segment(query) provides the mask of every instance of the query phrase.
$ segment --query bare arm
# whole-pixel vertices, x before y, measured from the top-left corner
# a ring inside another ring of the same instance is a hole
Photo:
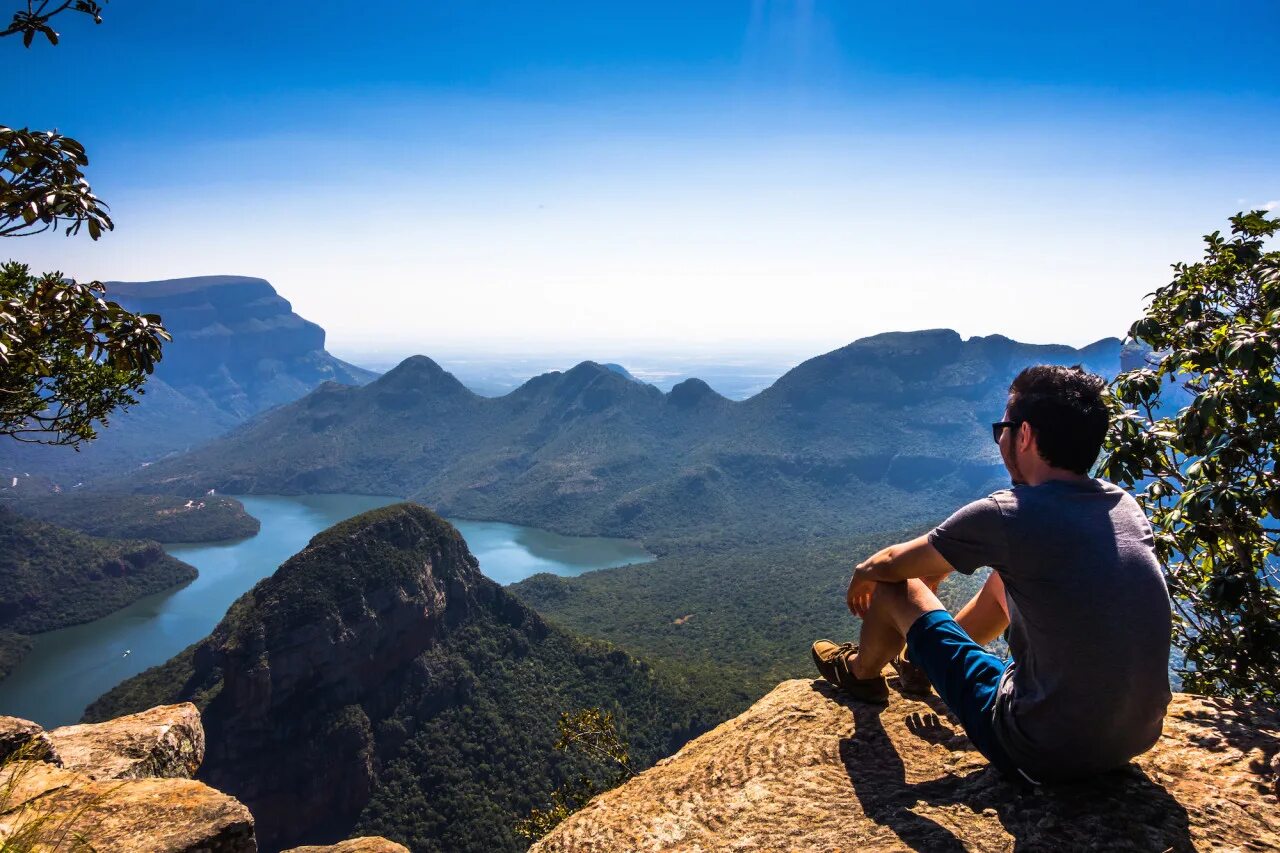
[[[855,567],[855,577],[860,576],[867,580],[882,582],[899,582],[914,578],[924,578],[948,574],[954,569],[929,541],[927,536],[923,535],[907,542],[893,545],[883,549]]]
[[[865,617],[876,582],[901,582],[911,578],[922,578],[935,592],[940,582],[954,569],[928,540],[927,536],[921,536],[907,542],[893,545],[883,549],[856,566],[847,593],[847,604],[853,615]]]

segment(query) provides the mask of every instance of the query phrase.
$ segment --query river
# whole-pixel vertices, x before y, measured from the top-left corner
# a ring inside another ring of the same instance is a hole
[[[248,496],[239,498],[262,525],[258,536],[226,543],[165,545],[166,552],[197,567],[201,575],[190,583],[142,599],[97,621],[36,635],[32,651],[6,680],[0,681],[0,714],[27,718],[48,727],[77,722],[87,704],[127,678],[162,662],[210,633],[232,602],[304,546],[316,533],[362,512],[396,502],[400,498],[346,495],[291,496]],[[617,539],[566,536],[511,524],[450,519],[461,532],[487,577],[506,585],[544,571],[568,577],[597,569],[653,560],[653,556],[636,543]]]

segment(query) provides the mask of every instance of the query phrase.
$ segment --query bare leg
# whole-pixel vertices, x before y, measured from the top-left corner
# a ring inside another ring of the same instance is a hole
[[[876,676],[904,648],[906,632],[919,616],[934,610],[945,609],[933,590],[941,582],[940,578],[930,578],[932,588],[920,579],[913,579],[900,583],[881,583],[877,585],[862,625],[858,652],[849,664],[855,678],[870,678]]]
[[[960,611],[955,620],[978,645],[985,645],[998,637],[1009,624],[1004,585],[998,573],[993,571],[981,589]]]

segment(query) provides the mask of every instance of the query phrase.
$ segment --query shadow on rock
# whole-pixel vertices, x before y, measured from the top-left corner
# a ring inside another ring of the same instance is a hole
[[[846,699],[825,687],[818,688],[852,712],[855,724],[853,736],[839,742],[839,754],[864,813],[871,821],[891,829],[909,849],[947,852],[987,848],[966,830],[964,841],[939,820],[956,826],[972,826],[976,816],[998,819],[1004,834],[1011,837],[1013,850],[1027,852],[1064,850],[1151,851],[1151,853],[1194,851],[1186,810],[1160,785],[1134,764],[1081,783],[1033,787],[1007,779],[991,766],[962,775],[947,773],[930,780],[909,784],[907,768],[885,727],[884,714],[902,713]],[[937,717],[919,712],[907,715],[903,722],[907,735],[954,751],[972,749],[954,718],[946,719],[946,709],[936,700],[928,704],[938,712]],[[1010,838],[987,837],[998,849],[1009,845]],[[918,768],[917,776],[931,768]]]

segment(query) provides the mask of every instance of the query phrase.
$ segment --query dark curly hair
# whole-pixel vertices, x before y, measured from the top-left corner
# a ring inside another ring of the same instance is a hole
[[[1009,386],[1008,419],[1028,422],[1034,431],[1040,456],[1050,465],[1086,475],[1097,459],[1108,428],[1109,414],[1102,393],[1107,384],[1102,377],[1088,372],[1078,365],[1071,367],[1039,365],[1023,369]]]

